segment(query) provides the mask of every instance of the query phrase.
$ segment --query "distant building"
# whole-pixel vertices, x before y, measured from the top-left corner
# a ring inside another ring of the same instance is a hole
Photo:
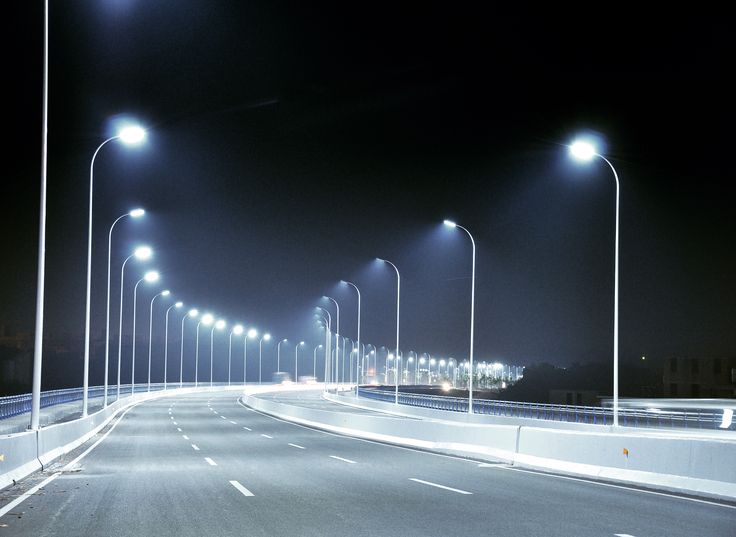
[[[728,358],[692,358],[672,357],[665,360],[663,372],[663,397],[698,398],[736,398],[736,357]]]

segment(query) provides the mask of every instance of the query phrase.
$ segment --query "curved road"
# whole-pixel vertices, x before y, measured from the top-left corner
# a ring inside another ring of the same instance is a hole
[[[205,536],[450,536],[455,535],[655,537],[732,536],[736,533],[736,509],[731,506],[507,468],[333,435],[280,421],[242,407],[233,393],[174,396],[139,404],[127,412],[98,446],[80,460],[74,470],[63,473],[0,518],[0,536]],[[13,493],[12,487],[0,493],[7,500]]]

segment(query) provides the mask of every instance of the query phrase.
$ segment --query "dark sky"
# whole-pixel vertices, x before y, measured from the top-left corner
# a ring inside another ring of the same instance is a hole
[[[731,356],[736,348],[736,262],[731,120],[734,105],[725,80],[731,29],[724,16],[677,13],[518,11],[464,6],[462,2],[420,3],[407,7],[372,2],[339,4],[190,0],[51,1],[46,335],[83,339],[89,165],[96,146],[113,133],[111,120],[128,114],[150,128],[146,146],[131,149],[112,142],[102,149],[95,164],[93,332],[104,329],[107,229],[115,218],[138,204],[150,211],[145,221],[120,224],[113,243],[113,274],[135,243],[150,243],[165,286],[189,305],[269,330],[275,337],[316,341],[311,309],[326,292],[342,302],[342,333],[355,336],[355,297],[335,284],[342,278],[356,281],[363,293],[363,340],[395,346],[395,275],[372,261],[377,255],[393,261],[402,272],[402,349],[466,356],[470,297],[470,243],[464,235],[441,227],[442,218],[451,217],[472,231],[477,243],[476,358],[519,363],[606,360],[612,352],[614,180],[602,160],[582,166],[569,160],[565,145],[581,132],[597,134],[621,178],[621,356]],[[0,321],[11,331],[33,331],[41,149],[42,1],[13,6],[4,77],[10,146],[4,160],[2,228],[6,253],[0,266]],[[143,289],[140,302],[147,305],[152,295]]]

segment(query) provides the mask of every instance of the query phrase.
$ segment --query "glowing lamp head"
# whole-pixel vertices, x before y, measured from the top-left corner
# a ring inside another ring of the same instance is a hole
[[[179,301],[181,302],[176,302],[175,305],[176,308],[180,308],[183,307],[183,302]]]
[[[570,152],[572,156],[578,160],[583,161],[589,161],[597,154],[596,149],[591,143],[584,141],[575,141],[570,147]]]
[[[153,253],[151,248],[146,246],[135,248],[134,255],[138,260],[145,260],[150,259]]]
[[[244,331],[244,329],[242,325],[235,325],[233,328],[233,333],[235,333],[237,335],[241,335]]]
[[[165,290],[161,292],[161,295],[164,296],[169,296],[171,294],[170,291],[171,290]]]
[[[304,341],[300,341],[299,345],[305,345],[305,342]]]
[[[223,320],[218,320],[215,324],[215,328],[219,330],[221,330],[225,328],[226,326],[226,322]]]
[[[445,219],[443,222],[444,225],[448,227],[453,228],[457,227],[457,224],[454,222],[450,220]]]
[[[198,310],[195,308],[189,310],[188,315],[191,317],[197,317],[199,314]]]
[[[258,335],[258,333],[256,329],[252,328],[247,332],[247,337],[252,338],[256,338]]]
[[[210,325],[214,322],[214,318],[212,314],[206,313],[205,313],[202,318],[201,322],[206,326]]]
[[[144,140],[146,134],[144,129],[139,126],[135,125],[127,126],[120,130],[118,136],[124,144],[133,145],[138,144]]]
[[[263,340],[268,341],[271,339],[271,335],[269,333],[265,333],[263,337]]]
[[[144,276],[145,281],[151,283],[158,281],[160,276],[158,272],[156,271],[148,271]]]
[[[141,217],[145,215],[145,210],[141,208],[137,208],[132,210],[127,214],[133,218],[137,218]]]

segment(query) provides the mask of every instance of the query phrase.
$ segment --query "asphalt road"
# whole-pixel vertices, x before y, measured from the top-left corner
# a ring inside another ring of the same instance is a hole
[[[283,422],[242,407],[233,393],[176,396],[147,402],[130,409],[98,446],[82,459],[74,471],[64,473],[0,518],[0,535],[25,536],[203,536],[411,536],[452,535],[657,537],[736,536],[736,509],[683,498],[539,474],[337,436]]]

